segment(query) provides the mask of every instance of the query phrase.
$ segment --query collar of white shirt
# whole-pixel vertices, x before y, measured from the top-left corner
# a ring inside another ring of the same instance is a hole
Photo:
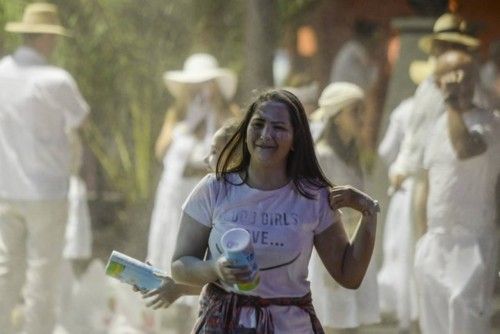
[[[47,61],[45,57],[38,52],[33,48],[26,46],[21,46],[14,52],[13,57],[15,61],[21,64],[28,65],[46,65]]]

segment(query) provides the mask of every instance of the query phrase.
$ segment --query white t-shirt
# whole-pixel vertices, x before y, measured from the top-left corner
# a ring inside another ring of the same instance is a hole
[[[216,179],[215,174],[209,174],[200,182],[187,199],[183,207],[184,212],[203,225],[212,228],[209,241],[209,249],[212,256],[216,258],[221,255],[220,238],[225,231],[235,227],[245,228],[251,234],[260,276],[260,283],[258,287],[246,293],[266,298],[287,297],[301,297],[309,292],[308,265],[313,245],[313,238],[331,225],[340,221],[338,214],[330,209],[327,198],[328,192],[326,188],[316,191],[317,200],[309,200],[296,191],[292,182],[280,189],[265,191],[252,188],[245,184],[239,185],[232,185]],[[241,183],[241,178],[236,174],[231,174],[228,179],[235,184]],[[235,291],[232,286],[223,285],[227,291]]]
[[[468,233],[478,234],[490,231],[494,224],[495,210],[495,186],[500,170],[500,117],[497,113],[481,110],[474,110],[465,113],[463,117],[469,131],[475,131],[482,135],[487,145],[487,151],[477,156],[463,160],[458,159],[449,138],[447,113],[442,114],[431,134],[430,140],[424,155],[424,168],[428,170],[429,184],[429,193],[427,205],[428,224],[429,228],[438,227],[465,229]]]
[[[62,69],[47,64],[44,58],[33,49],[22,46],[11,56],[7,56],[0,60],[0,164],[2,171],[0,175],[0,198],[28,200],[65,198],[67,196],[71,162],[70,146],[68,133],[79,126],[89,111],[88,106],[82,97],[71,75]]]

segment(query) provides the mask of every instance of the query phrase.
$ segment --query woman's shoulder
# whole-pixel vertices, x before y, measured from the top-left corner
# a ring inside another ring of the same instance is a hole
[[[331,187],[325,182],[321,180],[307,179],[303,179],[299,181],[302,189],[309,194],[311,194],[313,198],[310,199],[317,200],[321,200],[328,197],[329,192]]]

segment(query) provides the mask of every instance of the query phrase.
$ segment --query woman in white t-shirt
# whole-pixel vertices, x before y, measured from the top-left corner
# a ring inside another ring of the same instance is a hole
[[[361,192],[349,186],[331,188],[331,184],[324,176],[317,161],[306,115],[300,101],[286,90],[273,90],[261,94],[249,107],[235,134],[225,147],[218,161],[216,173],[207,175],[196,187],[183,205],[180,228],[172,265],[173,278],[179,283],[205,287],[202,293],[200,316],[192,333],[231,333],[235,332],[264,333],[324,333],[312,306],[307,270],[313,245],[333,278],[345,287],[355,289],[360,285],[371,258],[376,232],[376,202]],[[261,281],[254,290],[240,292],[233,284],[252,282],[256,273],[248,266],[234,267],[222,254],[220,239],[223,233],[234,227],[242,227],[251,234]],[[363,213],[358,231],[350,242],[344,230],[338,208],[350,207]]]

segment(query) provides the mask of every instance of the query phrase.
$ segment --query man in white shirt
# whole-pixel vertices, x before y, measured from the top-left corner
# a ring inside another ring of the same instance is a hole
[[[437,119],[444,111],[443,99],[439,90],[435,83],[434,77],[430,76],[419,85],[414,96],[415,106],[397,158],[391,168],[389,177],[394,188],[399,189],[403,180],[410,176],[415,176],[422,167],[422,153],[425,146],[428,133]],[[468,33],[466,21],[456,14],[446,13],[436,20],[432,34],[422,38],[419,42],[421,49],[430,54],[432,59],[438,57],[448,50],[462,50],[473,53],[480,46],[480,41]],[[486,99],[481,95],[481,91],[477,90],[475,100],[482,106],[488,105]]]
[[[418,287],[420,324],[421,332],[432,334],[489,333],[497,248],[497,239],[495,231],[495,185],[500,172],[500,114],[480,108],[473,102],[474,88],[478,76],[477,69],[470,54],[462,51],[448,51],[438,58],[435,77],[445,103],[445,112],[439,116],[433,129],[429,134],[429,144],[424,151],[423,165],[425,169],[424,211],[427,219],[427,230],[417,244],[415,259],[415,274]]]
[[[88,113],[89,109],[70,74],[61,68],[49,65],[47,61],[57,44],[57,37],[67,35],[66,31],[59,23],[56,6],[45,3],[36,3],[26,6],[22,22],[11,22],[5,26],[6,31],[23,34],[24,43],[13,54],[0,59],[0,259],[0,332],[11,333],[11,313],[23,290],[25,317],[23,333],[52,334],[55,318],[55,302],[67,215],[67,196],[70,171],[70,146],[68,134],[80,126]]]

